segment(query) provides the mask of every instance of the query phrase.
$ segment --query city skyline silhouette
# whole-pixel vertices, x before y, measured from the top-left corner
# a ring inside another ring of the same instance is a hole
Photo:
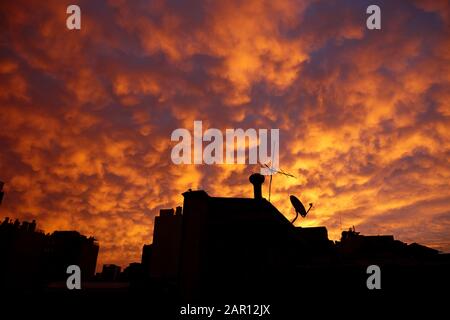
[[[297,227],[262,196],[263,175],[253,174],[248,178],[253,187],[253,198],[213,197],[203,190],[189,190],[183,193],[184,203],[175,209],[162,209],[156,218],[152,243],[142,243],[142,255],[140,261],[134,261],[125,268],[112,264],[103,264],[101,272],[95,273],[100,243],[93,237],[88,238],[76,231],[56,231],[48,235],[37,228],[36,220],[31,222],[6,219],[0,224],[0,276],[0,289],[4,292],[9,290],[20,293],[30,291],[39,294],[47,292],[67,292],[66,279],[70,276],[66,269],[72,265],[80,266],[82,278],[81,292],[90,293],[95,292],[99,295],[138,293],[164,297],[168,294],[178,301],[195,301],[202,299],[208,301],[217,301],[231,296],[235,298],[272,299],[285,296],[299,288],[310,294],[319,294],[337,287],[350,294],[372,290],[366,283],[368,267],[375,266],[383,271],[383,290],[389,292],[415,292],[419,293],[447,285],[449,277],[450,255],[416,243],[407,244],[397,240],[391,235],[364,236],[353,227],[342,233],[340,241],[329,240],[326,226]]]

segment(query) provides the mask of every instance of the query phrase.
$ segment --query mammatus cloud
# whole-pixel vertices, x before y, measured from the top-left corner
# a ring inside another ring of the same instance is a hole
[[[294,217],[288,195],[295,194],[306,202],[315,202],[315,207],[301,225],[327,225],[331,238],[338,239],[341,229],[354,225],[362,232],[372,234],[391,233],[405,241],[417,241],[445,251],[450,250],[450,163],[450,61],[449,6],[447,1],[381,1],[382,31],[370,31],[365,28],[367,1],[193,1],[110,1],[78,1],[82,11],[82,29],[71,32],[65,28],[66,4],[59,1],[3,1],[0,5],[0,179],[6,182],[6,196],[0,215],[38,220],[39,226],[49,232],[56,229],[75,229],[101,240],[100,263],[117,263],[122,265],[139,260],[142,244],[151,242],[153,217],[161,207],[172,207],[182,203],[181,193],[189,188],[203,188],[214,196],[252,196],[248,176],[260,168],[243,165],[173,165],[170,159],[172,130],[183,127],[192,130],[194,120],[202,120],[205,128],[280,128],[280,162],[283,169],[296,175],[297,180],[277,175],[273,177],[272,201],[289,218]]]

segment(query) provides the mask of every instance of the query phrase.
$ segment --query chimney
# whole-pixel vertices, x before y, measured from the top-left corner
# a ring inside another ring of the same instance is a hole
[[[262,185],[265,179],[266,178],[262,175],[258,173],[254,173],[249,177],[249,181],[253,184],[254,192],[254,198],[257,199],[262,199]]]

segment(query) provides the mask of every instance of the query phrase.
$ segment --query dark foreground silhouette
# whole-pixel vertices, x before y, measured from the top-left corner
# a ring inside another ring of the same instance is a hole
[[[366,298],[374,303],[380,299],[389,303],[400,297],[427,297],[449,291],[450,255],[415,243],[408,245],[389,236],[362,236],[352,228],[342,233],[341,240],[334,242],[328,239],[327,229],[323,227],[297,228],[271,204],[261,196],[261,185],[265,179],[252,175],[255,198],[234,198],[212,197],[202,190],[185,192],[183,207],[161,210],[159,216],[155,217],[153,244],[143,245],[142,262],[131,264],[123,271],[116,265],[104,265],[101,274],[94,274],[99,246],[95,239],[86,237],[74,231],[57,231],[50,235],[36,230],[36,222],[3,221],[0,225],[0,289],[5,293],[37,295],[55,299],[87,297],[83,302],[101,301],[138,301],[143,298],[148,306],[177,315],[185,303],[218,305],[223,304],[270,304],[273,312],[297,311],[297,303],[341,301],[341,305],[347,301]],[[69,290],[66,285],[67,265],[79,265],[82,271],[82,290]],[[381,289],[370,289],[367,283],[370,276],[366,269],[372,265],[379,267]]]

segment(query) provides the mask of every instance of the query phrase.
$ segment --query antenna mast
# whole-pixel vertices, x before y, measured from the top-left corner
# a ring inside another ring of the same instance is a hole
[[[268,200],[270,203],[271,195],[271,190],[272,178],[274,173],[279,173],[286,176],[297,179],[296,178],[294,175],[293,175],[284,171],[279,168],[277,168],[273,167],[274,163],[274,159],[273,158],[274,154],[275,144],[273,144],[272,151],[272,160],[268,163],[270,163],[270,167],[267,163],[265,164],[260,163],[261,166],[268,169],[270,171],[269,188],[269,195]]]

